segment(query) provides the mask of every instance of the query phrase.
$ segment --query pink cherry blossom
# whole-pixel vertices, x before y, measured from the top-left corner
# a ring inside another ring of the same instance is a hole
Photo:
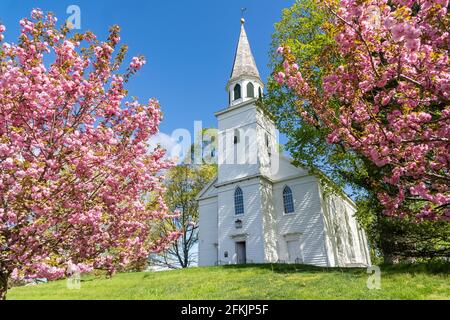
[[[274,76],[276,77],[274,77],[277,82],[279,83],[283,83],[285,79],[285,74],[283,72],[279,72]]]
[[[132,62],[130,64],[130,68],[133,70],[137,70],[141,69],[144,64],[145,66],[146,60],[141,57],[134,57],[133,59],[132,57]]]
[[[130,76],[143,66],[146,60],[134,57],[126,74],[116,72],[114,51],[119,38],[116,28],[111,28],[110,43],[98,41],[90,32],[73,39],[63,34],[56,25],[56,17],[33,9],[32,20],[21,19],[22,34],[18,44],[3,45],[0,50],[0,199],[2,204],[0,214],[0,299],[5,298],[6,284],[2,279],[13,277],[29,279],[39,277],[54,279],[65,276],[69,264],[74,264],[82,270],[103,269],[111,273],[131,262],[146,258],[151,251],[161,251],[178,237],[179,233],[161,234],[154,240],[149,239],[152,224],[173,217],[163,200],[162,171],[172,166],[172,162],[164,159],[165,151],[161,149],[148,150],[147,140],[156,133],[162,117],[158,100],[150,99],[147,103],[123,102],[127,94],[124,87]],[[6,30],[0,25],[0,34]]]
[[[413,7],[417,1],[401,0],[392,1],[382,0],[344,0],[338,1],[326,0],[317,2],[319,8],[326,10],[334,17],[336,51],[346,62],[324,76],[323,81],[323,94],[308,84],[310,79],[304,79],[298,69],[296,58],[285,45],[276,51],[283,57],[282,70],[273,76],[276,81],[283,84],[296,94],[299,100],[313,107],[312,111],[300,110],[303,119],[331,130],[326,142],[345,146],[349,151],[356,152],[374,163],[381,171],[383,186],[379,194],[380,201],[385,207],[386,215],[431,220],[450,220],[450,174],[449,170],[450,158],[449,140],[450,136],[450,67],[448,57],[450,42],[446,25],[448,0],[422,0],[419,8]],[[363,13],[374,7],[380,8],[380,25],[373,26]],[[342,105],[337,111],[329,105],[338,100]]]

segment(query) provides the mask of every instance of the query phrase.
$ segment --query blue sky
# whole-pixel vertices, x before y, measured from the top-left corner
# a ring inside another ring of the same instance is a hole
[[[22,17],[28,17],[32,8],[38,7],[46,11],[54,11],[60,22],[70,17],[66,12],[68,5],[78,5],[81,10],[81,31],[91,30],[101,39],[105,39],[109,26],[116,24],[120,25],[122,42],[129,45],[129,58],[139,54],[145,55],[148,63],[131,82],[128,87],[131,96],[137,96],[143,103],[153,96],[161,102],[164,115],[161,131],[170,135],[175,129],[184,128],[193,131],[194,120],[202,120],[205,127],[217,127],[214,112],[226,107],[227,101],[225,86],[230,74],[240,29],[241,8],[246,7],[246,29],[262,79],[266,80],[270,72],[268,68],[268,53],[274,24],[281,18],[281,10],[292,5],[295,0],[195,0],[189,1],[117,0],[80,1],[46,0],[1,0],[0,5],[0,21],[7,26],[6,42],[15,42],[19,33],[18,22]]]

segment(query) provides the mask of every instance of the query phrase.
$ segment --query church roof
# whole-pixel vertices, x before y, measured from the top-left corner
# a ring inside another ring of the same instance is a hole
[[[248,76],[255,77],[260,79],[259,71],[258,70],[250,46],[244,26],[244,21],[242,18],[241,23],[241,30],[239,39],[236,51],[232,72],[230,78],[230,82],[236,79],[244,76]]]

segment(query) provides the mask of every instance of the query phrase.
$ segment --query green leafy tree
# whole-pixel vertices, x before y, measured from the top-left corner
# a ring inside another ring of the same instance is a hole
[[[196,261],[196,252],[195,248],[198,242],[198,223],[199,217],[197,196],[204,187],[214,178],[217,173],[217,166],[214,160],[214,156],[216,129],[203,129],[201,136],[196,140],[201,142],[193,144],[185,159],[182,164],[172,168],[166,173],[164,182],[166,190],[164,198],[167,205],[171,210],[179,212],[179,217],[172,219],[166,219],[155,227],[153,231],[154,235],[165,234],[168,232],[180,232],[180,237],[163,251],[164,252],[150,256],[151,264],[172,268],[186,268]],[[194,156],[195,152],[200,153],[201,163],[195,163]]]

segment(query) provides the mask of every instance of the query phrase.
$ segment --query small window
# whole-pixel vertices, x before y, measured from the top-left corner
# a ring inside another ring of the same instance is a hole
[[[235,215],[239,215],[244,214],[244,210],[243,195],[242,189],[239,187],[237,187],[235,191],[234,197],[235,207]]]
[[[249,98],[253,98],[255,97],[254,86],[250,81],[247,85],[247,97]]]
[[[294,207],[292,191],[290,187],[286,186],[283,191],[283,195],[284,209],[285,214],[294,213]]]
[[[268,134],[266,132],[265,136],[265,140],[267,151],[270,157],[271,153],[272,154],[270,146],[270,139]]]
[[[262,92],[261,87],[258,87],[258,97],[261,98],[262,98]]]
[[[236,130],[235,129],[233,142],[235,145],[239,143],[240,139],[240,137],[239,130]]]
[[[241,94],[241,86],[240,84],[236,84],[234,88],[234,100],[240,99],[242,97]]]

